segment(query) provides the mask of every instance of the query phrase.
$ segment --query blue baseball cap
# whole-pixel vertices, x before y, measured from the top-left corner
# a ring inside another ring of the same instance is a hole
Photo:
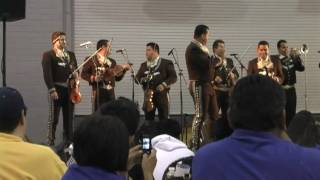
[[[1,88],[0,89],[0,118],[3,119],[11,120],[12,119],[19,118],[21,115],[21,111],[24,110],[26,111],[26,107],[24,103],[23,98],[19,92],[15,89],[10,87],[3,87]]]

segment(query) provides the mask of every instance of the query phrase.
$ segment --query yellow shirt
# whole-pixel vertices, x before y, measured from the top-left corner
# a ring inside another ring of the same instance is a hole
[[[19,137],[10,134],[0,133],[0,180],[56,180],[61,179],[66,170],[66,166],[54,152],[48,147],[43,146],[29,143],[25,142]]]

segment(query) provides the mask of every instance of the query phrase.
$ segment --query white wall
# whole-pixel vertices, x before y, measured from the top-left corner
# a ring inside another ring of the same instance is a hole
[[[320,48],[320,0],[285,0],[281,1],[275,0],[241,0],[237,1],[215,0],[116,0],[105,1],[101,0],[76,0],[74,4],[75,19],[74,24],[74,40],[75,44],[90,40],[94,42],[103,38],[114,38],[113,49],[124,48],[128,49],[130,61],[134,63],[134,69],[138,70],[139,66],[145,59],[144,52],[146,43],[150,41],[158,42],[160,46],[160,54],[166,58],[169,51],[173,47],[178,49],[179,61],[186,77],[188,79],[184,55],[186,47],[192,38],[195,25],[203,23],[211,27],[211,35],[209,43],[210,50],[214,40],[220,38],[225,40],[228,53],[242,53],[250,44],[251,47],[243,58],[243,62],[245,65],[256,56],[255,49],[259,40],[267,40],[271,45],[271,53],[277,53],[276,44],[279,39],[287,39],[290,47],[299,47],[305,42],[311,49],[306,63],[307,83],[308,109],[314,112],[320,112],[318,107],[320,100],[319,92],[320,88],[318,78],[320,70],[318,66],[319,56],[317,52]],[[90,87],[84,82],[81,89],[85,97],[84,102],[77,107],[77,114],[90,114]],[[123,81],[117,84],[116,95],[131,97],[130,75],[126,75]],[[298,73],[297,93],[298,97],[298,109],[304,109],[304,73]],[[176,114],[180,113],[178,83],[172,86],[171,95],[172,102],[171,113]],[[184,106],[185,113],[193,113],[193,105],[186,86],[183,84]],[[78,57],[83,58],[94,51],[94,45],[90,50],[85,50],[76,46],[75,51]],[[141,88],[136,86],[136,97],[141,104],[143,99]],[[120,64],[124,62],[121,56],[113,54]]]
[[[41,61],[43,52],[51,48],[51,32],[56,31],[68,31],[70,25],[65,24],[70,19],[67,14],[66,5],[67,3],[71,3],[71,1],[61,0],[27,0],[26,5],[26,19],[15,22],[7,23],[7,86],[15,87],[21,92],[28,108],[27,114],[28,122],[28,136],[36,142],[44,142],[46,137],[48,113],[47,90],[43,80]],[[2,27],[1,29],[1,53],[2,55]],[[2,86],[2,75],[0,75],[1,81]]]

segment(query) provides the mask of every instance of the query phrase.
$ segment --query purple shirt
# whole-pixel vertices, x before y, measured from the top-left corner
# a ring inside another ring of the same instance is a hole
[[[74,164],[70,166],[65,174],[62,178],[62,180],[87,180],[91,179],[96,180],[125,180],[125,177],[123,176],[118,175],[114,173],[110,172],[94,167],[84,166],[80,166],[76,164]]]
[[[293,180],[320,179],[320,151],[314,148],[307,148],[301,147],[290,142],[279,138],[268,132],[258,132],[240,129],[236,129],[231,136],[220,141],[208,144],[201,148],[199,150],[194,157],[192,167],[192,176],[193,180],[207,180],[211,179],[228,180],[233,180],[237,179],[242,180],[260,179],[265,180],[281,180],[288,179]]]

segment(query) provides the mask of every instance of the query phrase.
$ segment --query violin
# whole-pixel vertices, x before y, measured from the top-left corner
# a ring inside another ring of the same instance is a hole
[[[70,99],[72,103],[77,104],[81,102],[82,94],[81,96],[80,89],[80,80],[77,75],[77,77],[75,78],[70,80],[70,86],[71,90],[70,95]]]

